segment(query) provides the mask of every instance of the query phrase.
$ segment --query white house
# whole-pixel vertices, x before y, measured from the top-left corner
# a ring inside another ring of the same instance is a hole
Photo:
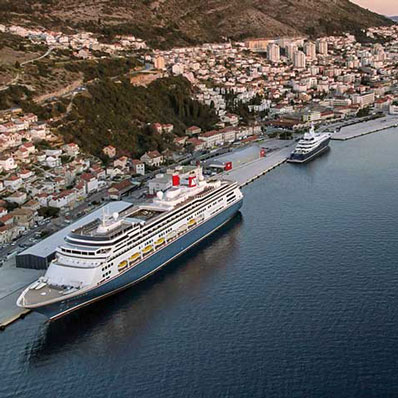
[[[24,192],[17,191],[7,197],[6,199],[8,202],[15,203],[19,205],[21,205],[26,202],[27,198],[27,194]]]
[[[4,186],[13,190],[16,190],[22,186],[22,178],[18,176],[14,175],[4,179]]]
[[[64,191],[63,191],[59,194],[51,198],[48,203],[50,207],[63,208],[69,206],[76,200],[76,193],[72,190],[66,190]]]
[[[80,149],[78,145],[74,143],[70,143],[63,146],[63,149],[66,154],[71,157],[74,157],[78,155],[80,151]]]
[[[163,163],[164,159],[162,155],[157,151],[150,151],[141,156],[140,160],[149,166],[153,166],[157,167],[161,165]]]
[[[84,181],[86,188],[86,192],[89,193],[93,192],[98,190],[98,180],[93,174],[89,173],[85,173],[81,175],[82,182],[83,181]]]
[[[5,155],[6,156],[0,156],[0,166],[3,170],[8,171],[17,168],[17,166],[13,157]]]
[[[205,144],[207,148],[211,148],[215,146],[222,145],[224,144],[224,140],[222,131],[209,131],[200,135],[200,139],[205,142]]]
[[[140,160],[136,159],[133,159],[132,162],[133,173],[143,175],[145,175],[145,163]]]
[[[62,163],[60,158],[51,156],[48,156],[46,159],[47,166],[51,168],[55,168],[56,167],[61,166]]]

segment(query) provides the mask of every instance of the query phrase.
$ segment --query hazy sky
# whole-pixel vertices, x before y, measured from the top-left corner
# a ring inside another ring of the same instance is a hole
[[[392,16],[398,16],[398,0],[351,0],[351,1],[371,10],[377,12],[381,14]]]

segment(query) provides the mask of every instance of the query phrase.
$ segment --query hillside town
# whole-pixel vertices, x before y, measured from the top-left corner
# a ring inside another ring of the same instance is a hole
[[[76,142],[65,142],[48,120],[39,120],[34,113],[26,113],[19,107],[0,112],[0,196],[0,245],[7,245],[22,235],[46,222],[52,217],[77,217],[105,200],[118,200],[124,195],[140,187],[144,195],[151,195],[170,186],[175,169],[184,174],[183,164],[196,163],[216,150],[234,151],[238,148],[249,146],[266,138],[294,138],[314,124],[319,126],[334,123],[358,122],[364,118],[376,118],[386,114],[398,115],[398,26],[371,28],[364,34],[371,42],[361,43],[351,34],[314,40],[303,37],[268,39],[252,39],[241,42],[227,42],[163,51],[149,49],[143,40],[130,36],[118,36],[114,44],[100,43],[94,34],[82,32],[71,35],[39,29],[0,25],[0,30],[54,47],[69,48],[82,57],[95,57],[95,51],[107,52],[111,56],[120,50],[139,50],[143,62],[150,65],[150,71],[141,73],[144,82],[149,73],[156,79],[166,76],[183,76],[195,87],[195,99],[215,109],[219,120],[212,130],[205,131],[194,125],[188,127],[182,136],[174,134],[174,126],[170,123],[153,123],[149,126],[155,134],[172,134],[175,150],[160,152],[154,148],[137,158],[131,158],[121,153],[120,149],[108,144],[102,149],[102,159],[83,152]],[[133,78],[132,84],[140,84],[140,73]],[[242,108],[251,116],[249,121],[242,117]],[[256,151],[256,156],[265,156],[264,148]]]
[[[65,49],[73,49],[74,55],[80,58],[93,58],[93,52],[101,52],[113,55],[119,52],[147,49],[148,47],[143,40],[132,35],[120,35],[116,37],[113,43],[104,43],[99,41],[97,37],[90,32],[80,32],[73,34],[66,34],[62,32],[49,31],[43,28],[29,28],[17,25],[13,25],[7,26],[0,23],[0,32],[9,33],[27,39],[33,43],[46,45],[52,48]]]
[[[313,41],[303,37],[274,39],[254,39],[239,43],[206,44],[200,47],[179,48],[168,51],[155,51],[151,59],[156,68],[166,70],[175,75],[182,75],[192,82],[199,90],[197,97],[200,101],[215,107],[222,122],[231,122],[231,116],[227,109],[226,96],[232,93],[235,103],[247,104],[250,112],[267,114],[266,120],[268,125],[296,130],[307,127],[310,122],[319,123],[326,120],[336,120],[356,115],[362,110],[372,106],[378,111],[394,112],[395,90],[398,73],[398,26],[370,28],[365,35],[371,39],[379,38],[385,43],[363,44],[357,42],[355,36],[349,34],[337,37],[325,37]]]

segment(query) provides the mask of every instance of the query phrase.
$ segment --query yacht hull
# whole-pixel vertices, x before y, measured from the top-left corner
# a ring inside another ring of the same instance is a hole
[[[310,152],[306,154],[298,154],[293,152],[288,160],[289,163],[297,163],[301,164],[306,163],[316,158],[329,149],[330,138],[328,138],[328,139],[324,141],[316,148]]]
[[[81,294],[59,301],[31,309],[47,316],[50,320],[54,320],[95,302],[125,289],[135,284],[148,277],[204,239],[232,219],[242,205],[243,201],[242,199],[223,211],[174,241],[170,243],[160,250],[156,251],[146,259],[103,284],[86,291]]]

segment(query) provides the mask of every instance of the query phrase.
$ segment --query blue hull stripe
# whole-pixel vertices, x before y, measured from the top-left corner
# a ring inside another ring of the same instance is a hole
[[[242,205],[242,199],[219,214],[192,230],[188,233],[152,255],[152,256],[106,283],[88,291],[80,295],[68,298],[62,301],[32,309],[45,315],[51,319],[55,319],[108,296],[114,294],[135,284],[149,276],[202,240],[230,220],[239,210]]]

